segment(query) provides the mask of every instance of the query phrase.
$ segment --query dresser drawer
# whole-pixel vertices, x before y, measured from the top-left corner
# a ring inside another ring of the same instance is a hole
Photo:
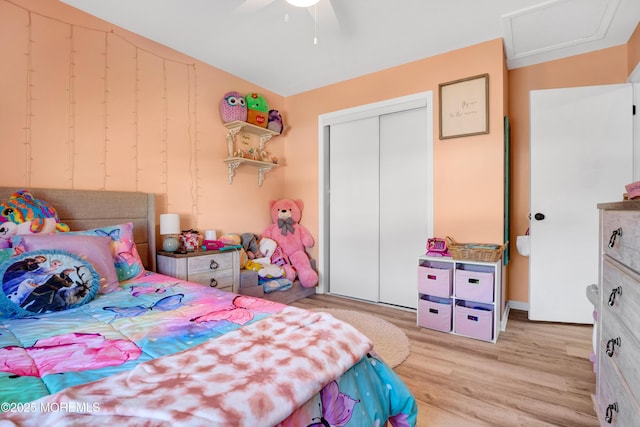
[[[619,318],[609,312],[605,312],[601,318],[602,326],[600,337],[600,343],[598,351],[601,356],[601,360],[606,360],[615,364],[624,377],[632,394],[636,399],[640,399],[640,372],[637,360],[640,353],[640,344],[634,334],[625,326],[621,322]]]
[[[218,289],[225,290],[233,286],[233,271],[229,269],[224,270],[216,271],[208,271],[200,273],[189,274],[188,281],[214,287]]]
[[[188,259],[188,268],[189,276],[200,273],[230,269],[232,269],[233,258],[232,253],[219,253],[215,254],[192,257]]]
[[[598,380],[596,396],[596,411],[600,419],[602,425],[608,425],[622,427],[633,427],[638,425],[637,422],[640,417],[640,410],[637,403],[630,394],[623,379],[611,361],[600,358],[600,375]]]
[[[640,277],[632,271],[619,264],[612,262],[606,257],[603,263],[603,282],[601,290],[602,296],[602,316],[609,313],[614,314],[627,325],[640,325]],[[635,327],[629,328],[640,338],[640,331]]]
[[[602,249],[603,253],[615,259],[637,271],[640,271],[640,226],[640,212],[634,211],[610,211],[608,210],[603,212],[602,231]]]

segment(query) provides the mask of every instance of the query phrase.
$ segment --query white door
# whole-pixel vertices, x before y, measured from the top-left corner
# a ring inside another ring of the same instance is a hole
[[[431,190],[427,160],[429,158],[427,142],[429,129],[427,122],[428,109],[424,107],[380,116],[380,247],[379,302],[417,309],[416,272],[416,254],[423,254],[429,234],[429,194]]]
[[[330,131],[329,170],[330,174],[329,215],[329,269],[330,293],[377,302],[379,287],[378,262],[379,246],[379,133],[378,116],[332,125]]]
[[[584,323],[593,323],[593,307],[586,298],[585,290],[587,286],[598,282],[598,216],[597,203],[621,200],[625,184],[632,182],[632,87],[627,84],[532,91],[530,95],[530,140],[531,172],[530,205],[531,210],[529,272],[529,318],[533,320]]]

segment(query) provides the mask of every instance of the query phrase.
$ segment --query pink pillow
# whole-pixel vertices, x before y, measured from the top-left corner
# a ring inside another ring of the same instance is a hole
[[[111,250],[113,261],[119,281],[123,281],[136,278],[145,274],[145,269],[134,242],[133,222],[80,231],[73,231],[67,232],[64,234],[71,235],[106,236],[111,239]]]
[[[89,262],[100,276],[100,285],[98,293],[105,294],[118,289],[119,285],[117,273],[114,266],[111,248],[111,241],[110,237],[81,235],[71,235],[67,233],[61,233],[48,235],[42,234],[38,234],[20,235],[21,245],[25,251],[34,251],[46,249],[56,249],[70,252],[79,256]]]

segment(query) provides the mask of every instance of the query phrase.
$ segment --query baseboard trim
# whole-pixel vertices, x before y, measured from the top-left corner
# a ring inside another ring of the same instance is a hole
[[[516,310],[529,311],[529,304],[525,302],[523,302],[510,300],[507,302],[507,306]]]
[[[506,330],[509,315],[511,308],[517,310],[528,311],[529,307],[528,303],[521,302],[517,301],[508,300],[505,305],[505,309],[500,326],[500,331],[503,332]]]

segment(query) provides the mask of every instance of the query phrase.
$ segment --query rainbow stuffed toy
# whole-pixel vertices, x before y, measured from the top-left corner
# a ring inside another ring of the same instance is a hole
[[[48,233],[69,231],[69,227],[65,224],[61,223],[55,209],[48,203],[35,197],[26,190],[21,190],[12,194],[8,200],[0,204],[0,248],[10,248],[12,236],[33,233]]]

